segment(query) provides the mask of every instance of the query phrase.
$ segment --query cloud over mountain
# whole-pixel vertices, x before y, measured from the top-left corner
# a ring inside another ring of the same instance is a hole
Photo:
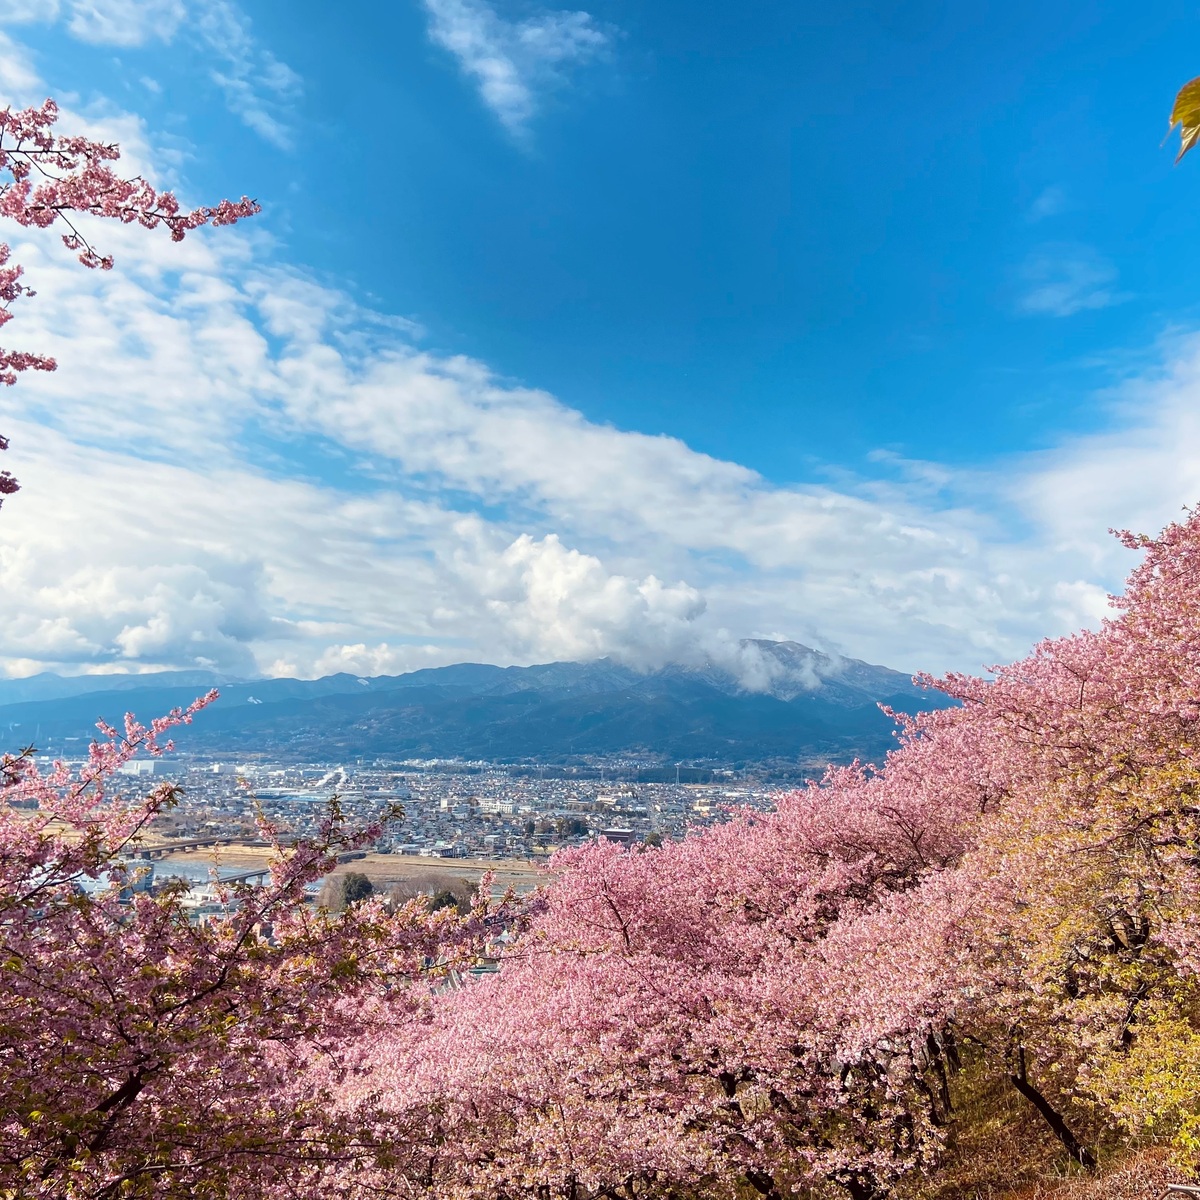
[[[480,361],[431,349],[411,322],[371,310],[285,261],[261,229],[223,230],[176,245],[120,226],[98,232],[118,263],[112,273],[82,272],[52,235],[23,230],[12,240],[38,297],[20,302],[6,338],[59,359],[57,374],[25,379],[4,395],[10,464],[25,486],[0,512],[0,665],[10,672],[214,665],[238,673],[313,675],[341,668],[376,673],[473,658],[512,662],[607,655],[636,667],[724,660],[746,681],[764,672],[742,637],[793,638],[907,668],[976,667],[1020,654],[1036,637],[1096,621],[1129,559],[1103,532],[1112,524],[1153,529],[1199,491],[1198,340],[1184,337],[1163,347],[1164,367],[1109,400],[1109,430],[980,472],[880,458],[839,483],[782,484],[672,437],[592,421],[559,397],[504,377]],[[109,130],[151,175],[158,157],[148,130],[132,116],[90,117]],[[19,49],[10,46],[5,78],[20,77]],[[1137,454],[1137,486],[1119,461]]]

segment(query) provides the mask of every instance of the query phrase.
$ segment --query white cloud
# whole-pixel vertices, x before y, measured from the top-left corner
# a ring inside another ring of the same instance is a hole
[[[706,608],[699,591],[683,583],[666,585],[652,574],[640,579],[608,572],[598,558],[564,546],[555,533],[536,539],[524,533],[500,552],[471,559],[460,552],[457,565],[482,599],[494,627],[493,637],[501,654],[512,659],[588,660],[608,656],[639,666],[659,666],[695,652],[694,624]]]
[[[1045,188],[1041,191],[1030,206],[1027,215],[1030,222],[1037,222],[1060,214],[1068,208],[1069,204],[1067,194],[1064,188],[1058,185],[1053,185]]]
[[[11,422],[7,427],[20,447],[23,491],[5,505],[0,523],[0,659],[32,658],[74,669],[111,663],[215,665],[238,674],[251,674],[289,652],[305,674],[330,646],[345,645],[364,630],[427,641],[443,629],[422,607],[457,600],[458,583],[451,573],[421,561],[431,547],[453,537],[454,516],[384,493],[364,500],[315,485],[268,478],[243,466],[151,463],[116,451],[78,445],[52,430]]]
[[[0,31],[0,97],[6,103],[31,105],[45,99],[43,82],[31,65],[27,53],[4,33]]]
[[[50,22],[58,19],[61,9],[60,0],[0,0],[0,22],[4,25]]]
[[[213,62],[208,75],[224,94],[228,109],[265,140],[286,150],[292,146],[291,108],[301,92],[300,76],[255,41],[248,16],[229,0],[5,0],[0,0],[0,25],[66,22],[67,32],[80,41],[105,46],[138,47],[153,42],[171,43],[182,29],[199,41]],[[156,81],[145,78],[141,81],[153,91],[160,88]],[[0,87],[7,82],[0,56]]]
[[[1021,273],[1024,290],[1018,302],[1020,310],[1031,315],[1066,317],[1087,310],[1102,309],[1123,301],[1126,297],[1113,289],[1118,274],[1113,265],[1089,249],[1074,247],[1047,247],[1026,261]]]
[[[499,378],[478,362],[419,350],[406,323],[362,311],[347,298],[271,261],[269,247],[252,226],[189,237],[182,245],[121,225],[102,230],[118,268],[107,273],[80,270],[50,232],[23,231],[14,251],[39,295],[21,303],[5,341],[58,356],[61,369],[6,390],[3,430],[15,439],[6,458],[25,486],[0,512],[0,665],[10,671],[215,664],[234,673],[390,672],[467,659],[508,662],[606,654],[645,667],[669,661],[728,663],[751,683],[764,667],[737,644],[743,635],[788,636],[904,668],[969,668],[1014,657],[1038,637],[1094,622],[1131,558],[1104,534],[1110,524],[1154,530],[1200,490],[1200,337],[1164,345],[1165,370],[1108,399],[1108,432],[967,474],[936,464],[904,464],[895,482],[846,480],[840,487],[778,487],[743,465],[698,453],[681,441],[598,425],[547,393]],[[124,117],[107,128],[137,157],[150,155],[140,125]]]
[[[486,545],[489,535],[480,529],[481,537],[453,553],[453,564],[474,595],[481,597],[489,619],[479,631],[504,661],[587,661],[605,657],[640,670],[657,669],[672,664],[723,669],[738,678],[749,690],[765,691],[784,676],[793,686],[814,687],[818,681],[812,663],[786,665],[708,618],[708,601],[698,589],[682,582],[667,584],[652,574],[639,579],[609,571],[598,557],[567,547],[556,533],[538,539],[524,533],[504,548]]]
[[[1027,469],[1014,477],[1011,484],[1015,501],[1034,518],[1052,544],[1068,554],[1083,557],[1097,544],[1096,531],[1115,526],[1153,534],[1165,521],[1178,518],[1182,506],[1200,502],[1200,333],[1173,337],[1160,347],[1161,364],[1133,379],[1106,398],[1106,427],[1100,432],[1071,440],[1055,451],[1028,459]],[[1110,539],[1099,544],[1107,551]]]
[[[502,17],[486,0],[423,0],[429,17],[429,38],[455,56],[462,70],[475,81],[481,97],[511,134],[523,135],[537,110],[539,92],[563,81],[563,67],[592,60],[604,51],[611,40],[587,12],[544,11],[519,23]]]
[[[182,0],[64,0],[0,0],[0,22],[5,25],[47,23],[65,19],[68,31],[79,40],[95,44],[121,46],[139,46],[151,41],[170,41],[184,19],[186,11]]]
[[[170,42],[186,16],[182,0],[68,0],[68,31],[79,40],[102,45],[139,46],[151,41]]]
[[[320,654],[311,666],[311,673],[317,677],[345,672],[363,677],[401,674],[424,667],[444,665],[449,661],[444,647],[436,645],[414,646],[391,646],[386,641],[369,646],[362,642],[353,644],[333,645]],[[301,670],[295,660],[283,658],[271,663],[266,673],[273,677],[295,677]]]
[[[301,88],[300,76],[253,39],[249,20],[243,12],[227,0],[203,0],[195,6],[195,29],[219,64],[211,70],[211,78],[223,89],[229,109],[265,140],[284,149],[292,148],[293,137],[289,122],[290,106],[298,98]]]

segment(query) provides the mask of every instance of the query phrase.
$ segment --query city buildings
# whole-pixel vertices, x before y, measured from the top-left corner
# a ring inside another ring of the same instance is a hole
[[[770,789],[722,782],[702,785],[668,782],[616,784],[595,778],[556,777],[489,763],[414,762],[359,764],[257,762],[244,764],[175,758],[131,761],[124,773],[133,781],[169,773],[181,790],[178,804],[158,818],[151,832],[159,840],[214,838],[254,841],[259,838],[258,820],[263,817],[290,836],[313,835],[334,796],[350,821],[365,824],[391,813],[375,851],[444,858],[545,859],[560,848],[602,836],[631,847],[681,836],[690,827],[724,819],[731,806],[770,807]]]

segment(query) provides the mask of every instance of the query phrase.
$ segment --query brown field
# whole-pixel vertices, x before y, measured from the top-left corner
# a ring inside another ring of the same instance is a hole
[[[331,874],[335,875],[355,871],[366,875],[378,891],[395,884],[414,886],[420,891],[423,880],[438,888],[448,876],[475,884],[486,871],[494,871],[497,885],[502,889],[510,886],[519,893],[527,892],[546,879],[537,864],[525,859],[451,859],[401,855],[370,853],[363,858],[340,864]],[[264,864],[270,853],[268,848],[237,844],[168,855],[158,861],[164,870],[173,862],[220,864],[225,869],[249,870]]]

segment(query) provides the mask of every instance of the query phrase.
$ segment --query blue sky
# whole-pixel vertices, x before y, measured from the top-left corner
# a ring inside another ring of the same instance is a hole
[[[789,636],[908,668],[974,667],[1019,653],[1037,637],[1094,621],[1129,562],[1107,543],[1107,525],[1157,525],[1200,496],[1192,396],[1200,297],[1194,245],[1200,167],[1161,145],[1173,90],[1198,70],[1191,7],[1027,3],[631,4],[610,0],[579,10],[477,0],[338,6],[194,0],[2,0],[5,87],[18,103],[49,90],[81,121],[113,130],[151,172],[196,201],[249,191],[265,204],[256,229],[199,239],[190,279],[165,248],[129,244],[124,286],[72,277],[49,241],[29,243],[50,284],[8,330],[55,342],[63,370],[0,397],[48,459],[3,517],[11,556],[52,519],[53,465],[77,453],[100,482],[147,461],[184,473],[163,488],[194,489],[199,512],[172,541],[173,585],[147,547],[128,546],[117,616],[34,568],[8,599],[26,617],[0,636],[7,671],[133,669],[210,662],[235,672],[397,669],[466,657],[506,661],[612,653],[638,663],[733,653],[742,635]],[[318,509],[344,517],[335,531],[304,530],[302,515],[258,542],[201,485],[216,469],[246,473],[227,488],[264,488],[277,514],[289,486],[312,488]],[[147,387],[145,335],[180,340],[164,370],[204,417],[217,461]],[[326,569],[300,552],[324,536],[362,566],[357,589],[318,603],[297,580]],[[167,320],[156,336],[120,327],[107,287],[125,286],[125,310]],[[354,502],[384,513],[370,549],[351,549]],[[74,304],[116,323],[72,347]],[[218,397],[210,355],[241,366]],[[63,541],[59,567],[101,552]],[[95,382],[95,354],[105,355],[110,391]],[[422,583],[397,596],[389,571]]]

